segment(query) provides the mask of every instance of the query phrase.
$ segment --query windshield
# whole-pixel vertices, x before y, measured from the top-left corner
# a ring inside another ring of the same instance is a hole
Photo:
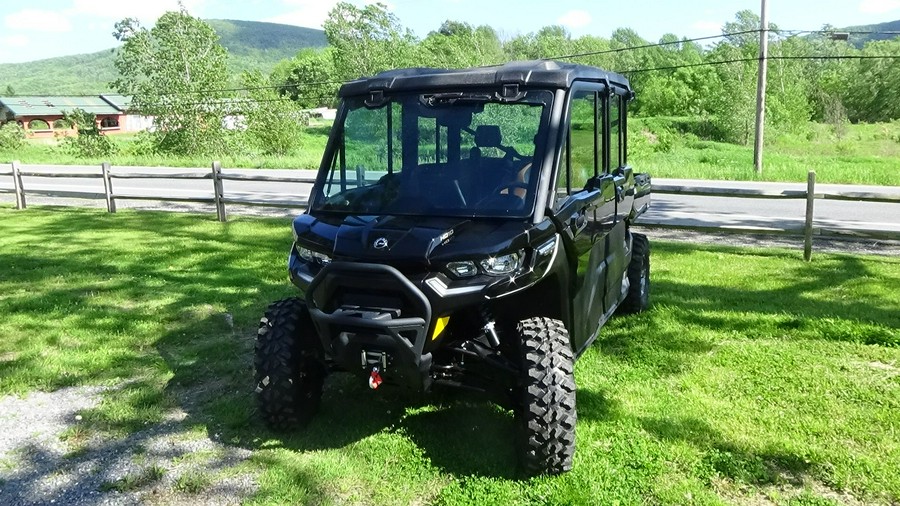
[[[345,113],[335,129],[338,138],[331,156],[329,173],[313,204],[313,209],[351,214],[381,214],[525,217],[533,207],[552,94],[547,91],[528,91],[511,100],[498,98],[494,93],[460,93],[410,94],[386,97],[374,106],[361,97],[345,99]]]

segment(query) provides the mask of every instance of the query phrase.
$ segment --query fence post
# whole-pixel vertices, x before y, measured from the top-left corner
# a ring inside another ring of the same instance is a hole
[[[109,214],[110,213],[116,213],[116,205],[113,193],[112,183],[110,175],[110,162],[103,162],[101,165],[106,201]]]
[[[227,216],[223,200],[224,196],[223,184],[220,177],[221,173],[221,165],[219,161],[212,161],[212,178],[214,186],[214,200],[216,208],[218,221],[223,222],[227,222]]]
[[[20,163],[17,159],[11,162],[12,167],[14,188],[16,196],[16,208],[21,210],[26,208],[25,193],[21,177],[20,168]]]
[[[813,225],[813,221],[815,194],[815,187],[816,175],[815,171],[808,171],[805,225],[804,232],[805,237],[804,246],[804,261],[811,261],[812,247]]]

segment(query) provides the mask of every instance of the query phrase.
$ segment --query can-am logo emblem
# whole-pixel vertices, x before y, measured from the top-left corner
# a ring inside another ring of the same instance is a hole
[[[382,237],[377,239],[376,239],[373,244],[374,248],[379,249],[386,249],[388,246],[388,241],[386,238]]]

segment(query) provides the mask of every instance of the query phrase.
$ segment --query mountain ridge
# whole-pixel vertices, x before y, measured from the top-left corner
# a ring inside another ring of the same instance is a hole
[[[55,57],[28,62],[0,64],[0,94],[5,94],[9,86],[18,95],[54,95],[77,94],[92,95],[112,92],[108,84],[118,76],[114,64],[116,48],[109,48],[97,52]],[[237,20],[209,19],[204,21],[211,25],[220,37],[220,42],[229,52],[229,80],[234,80],[242,71],[256,69],[269,73],[278,61],[295,56],[299,50],[310,47],[325,47],[327,43],[323,30],[273,23]]]

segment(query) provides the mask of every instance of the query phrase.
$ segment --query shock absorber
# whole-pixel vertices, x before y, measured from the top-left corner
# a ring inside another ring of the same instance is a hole
[[[496,331],[496,324],[491,310],[487,304],[483,304],[480,310],[482,318],[484,322],[483,330],[488,341],[492,348],[499,348],[500,344],[499,338]]]

